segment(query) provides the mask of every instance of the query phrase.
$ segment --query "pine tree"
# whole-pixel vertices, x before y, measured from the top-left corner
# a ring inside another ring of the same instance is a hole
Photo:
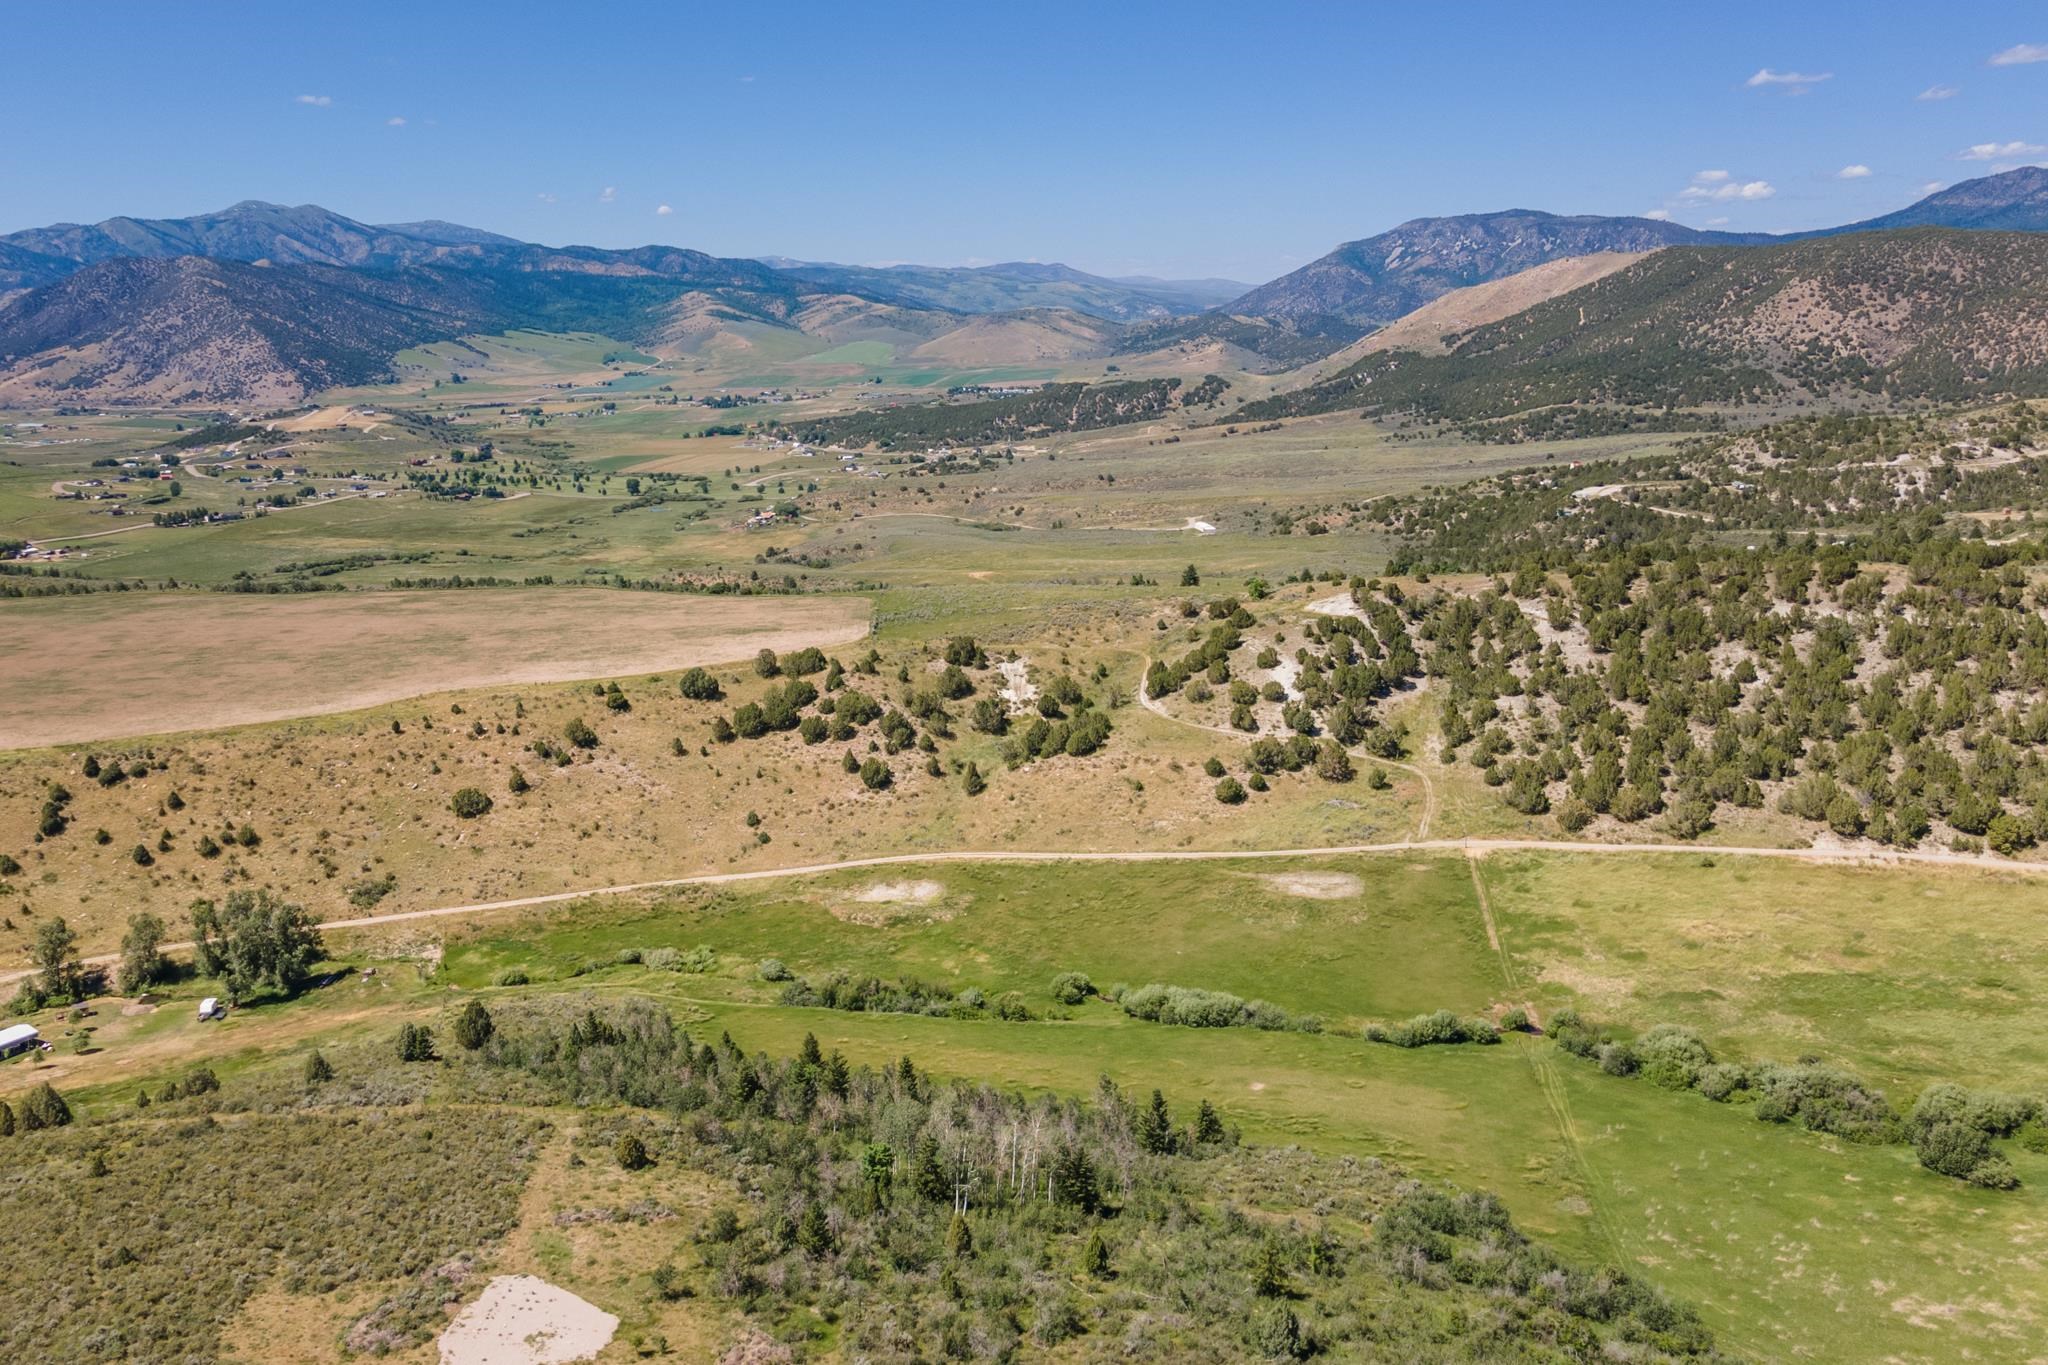
[[[4,1101],[0,1101],[0,1138],[13,1136],[17,1130],[16,1117],[13,1109]]]
[[[926,1133],[917,1142],[913,1159],[912,1188],[919,1198],[933,1204],[950,1201],[952,1194],[952,1187],[941,1164],[939,1143],[933,1135]]]
[[[1093,1279],[1108,1279],[1113,1272],[1109,1250],[1100,1229],[1096,1228],[1092,1232],[1083,1250],[1081,1258],[1081,1269],[1083,1274]]]
[[[1277,1239],[1269,1236],[1262,1242],[1253,1273],[1254,1291],[1260,1298],[1280,1298],[1288,1296],[1289,1288],[1284,1256]]]
[[[974,1247],[973,1237],[966,1218],[956,1211],[949,1223],[945,1245],[948,1258],[959,1261],[972,1256]]]
[[[831,1249],[832,1236],[828,1220],[822,1205],[815,1201],[807,1203],[800,1220],[797,1235],[797,1243],[806,1254],[815,1258],[824,1255]]]
[[[332,1079],[334,1074],[331,1065],[320,1051],[316,1050],[308,1056],[304,1068],[304,1079],[309,1086],[322,1084]]]
[[[823,1059],[820,1046],[814,1034],[807,1032],[804,1037],[800,1052],[800,1061],[814,1067],[822,1065]]]
[[[1174,1134],[1171,1117],[1161,1092],[1156,1089],[1152,1093],[1150,1103],[1137,1121],[1135,1134],[1141,1149],[1154,1154],[1170,1154],[1174,1146]]]
[[[986,783],[975,764],[971,760],[966,768],[963,780],[964,789],[967,795],[976,796],[982,793],[986,788]]]
[[[1100,1208],[1100,1193],[1097,1173],[1093,1163],[1079,1146],[1063,1145],[1056,1154],[1052,1166],[1052,1195],[1054,1202],[1079,1208],[1084,1213],[1093,1214]]]
[[[1213,1105],[1205,1098],[1199,1104],[1195,1128],[1195,1138],[1198,1143],[1209,1144],[1221,1144],[1225,1139],[1225,1131],[1219,1115]]]

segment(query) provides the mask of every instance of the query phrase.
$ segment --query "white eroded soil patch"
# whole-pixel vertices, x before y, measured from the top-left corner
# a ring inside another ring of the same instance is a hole
[[[945,896],[946,888],[942,883],[930,880],[907,880],[875,883],[855,893],[847,900],[834,900],[827,905],[831,914],[846,922],[872,926],[883,925],[914,917],[944,920],[952,917],[952,910],[933,907]]]
[[[929,880],[880,882],[862,890],[854,899],[864,903],[901,903],[928,904],[940,898],[946,891],[942,883]]]
[[[1363,893],[1363,883],[1356,875],[1333,872],[1295,872],[1261,875],[1259,879],[1274,890],[1286,895],[1319,900],[1335,900],[1355,898]]]
[[[1020,658],[996,663],[996,668],[1005,681],[1000,694],[1003,700],[1012,711],[1021,711],[1031,708],[1038,695],[1038,688],[1028,679],[1028,660]]]
[[[439,1339],[441,1365],[560,1365],[593,1357],[613,1340],[619,1318],[535,1276],[495,1276],[477,1300],[465,1308]]]

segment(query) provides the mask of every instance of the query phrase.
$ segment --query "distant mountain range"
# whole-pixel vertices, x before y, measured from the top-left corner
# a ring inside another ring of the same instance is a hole
[[[594,331],[671,353],[749,327],[794,331],[830,344],[871,338],[942,364],[1039,363],[1093,356],[1158,353],[1184,369],[1288,368],[1321,359],[1444,295],[1562,259],[1687,247],[1766,246],[1795,239],[1711,233],[1648,218],[1569,217],[1524,210],[1417,220],[1352,244],[1249,292],[1232,282],[1102,278],[1061,265],[1019,262],[976,268],[880,267],[726,258],[676,247],[547,247],[444,221],[369,225],[315,206],[288,207],[252,201],[193,218],[56,225],[0,236],[0,401],[220,402],[289,400],[331,386],[388,378],[397,350],[466,333],[521,328]],[[2029,167],[1957,185],[1898,213],[1805,237],[1914,226],[2048,232],[2048,171]]]
[[[878,268],[768,258],[763,262],[792,277],[828,290],[906,306],[976,314],[1039,308],[1059,308],[1114,321],[1163,319],[1203,311],[1241,295],[1247,287],[1235,281],[1210,280],[1175,281],[1135,277],[1116,279],[1092,275],[1061,264],[1017,262],[975,267],[934,267],[904,264]]]
[[[1702,231],[1667,221],[1628,217],[1564,216],[1525,210],[1413,220],[1373,237],[1343,244],[1325,256],[1221,306],[1212,321],[1181,325],[1182,334],[1233,333],[1236,343],[1289,361],[1299,357],[1301,337],[1346,344],[1453,290],[1505,277],[1549,261],[1609,252],[1639,252],[1677,245],[1760,245],[1819,236],[1917,226],[2048,232],[2048,170],[2027,166],[1942,190],[1899,212],[1863,222],[1786,237]],[[1246,336],[1242,324],[1226,324],[1222,318],[1252,319],[1261,335]]]
[[[2048,395],[2048,234],[1924,228],[1913,230],[1819,236],[1749,248],[1685,245],[1656,251],[1508,316],[1441,338],[1438,346],[1375,350],[1331,376],[1248,405],[1232,416],[1250,421],[1350,409],[1496,427],[1504,434],[1599,434],[1588,425],[1611,422],[1621,410],[1669,421],[1699,406],[1812,400],[1854,406],[1879,400],[1976,401],[2008,395]]]

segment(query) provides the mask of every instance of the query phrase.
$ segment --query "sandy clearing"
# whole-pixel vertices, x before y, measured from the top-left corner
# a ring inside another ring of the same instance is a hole
[[[439,1338],[440,1359],[443,1365],[557,1365],[591,1358],[611,1342],[620,1319],[590,1303],[535,1276],[494,1277],[480,1297],[463,1311]]]
[[[1348,616],[1363,620],[1364,614],[1348,591],[1329,596],[1308,604],[1306,610],[1314,614],[1329,616]]]
[[[1361,878],[1351,874],[1332,872],[1294,872],[1261,875],[1259,879],[1272,889],[1286,895],[1317,900],[1333,900],[1354,898],[1364,893]]]
[[[866,599],[809,596],[732,598],[561,588],[275,596],[154,594],[14,601],[0,605],[0,749],[204,729],[346,711],[450,689],[642,674],[739,660],[764,647],[780,651],[853,643],[868,634]]]

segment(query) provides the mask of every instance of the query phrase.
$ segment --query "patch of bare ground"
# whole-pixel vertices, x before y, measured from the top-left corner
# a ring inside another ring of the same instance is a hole
[[[1260,875],[1259,880],[1275,891],[1285,895],[1314,900],[1336,900],[1351,899],[1363,894],[1363,882],[1352,874],[1332,872],[1290,872]]]
[[[459,688],[640,674],[739,659],[764,648],[783,651],[852,643],[868,634],[868,604],[862,599],[815,597],[717,598],[588,589],[534,589],[494,593],[392,592],[306,596],[232,595],[127,595],[9,603],[0,608],[0,632],[10,643],[0,660],[0,749],[212,728],[338,712]],[[225,659],[234,660],[231,679],[221,671]]]
[[[496,1276],[478,1299],[466,1307],[439,1339],[442,1365],[559,1365],[592,1358],[612,1340],[620,1319],[571,1293],[532,1275]]]

